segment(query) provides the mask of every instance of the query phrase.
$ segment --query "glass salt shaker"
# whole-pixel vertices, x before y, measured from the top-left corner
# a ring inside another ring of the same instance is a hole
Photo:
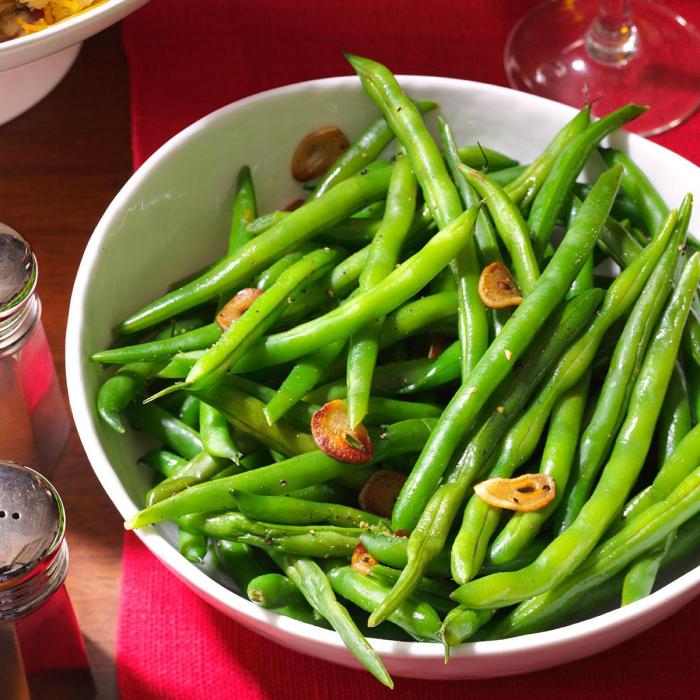
[[[70,427],[67,411],[60,392],[50,348],[41,321],[41,305],[36,289],[38,274],[37,262],[30,246],[18,232],[0,223],[0,458],[34,466],[47,475],[56,464],[66,442]]]
[[[64,583],[68,569],[68,549],[64,538],[65,526],[65,513],[60,497],[48,480],[37,471],[0,459],[0,696],[5,700],[90,700],[95,697],[95,687],[79,626]]]

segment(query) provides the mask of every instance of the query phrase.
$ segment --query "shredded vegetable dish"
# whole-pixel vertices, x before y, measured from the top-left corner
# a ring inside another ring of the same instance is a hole
[[[47,28],[52,25],[106,2],[106,0],[0,0],[0,42],[32,34]]]

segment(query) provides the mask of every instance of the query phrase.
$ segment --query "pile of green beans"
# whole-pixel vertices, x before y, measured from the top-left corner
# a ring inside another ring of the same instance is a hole
[[[660,568],[700,547],[700,327],[697,304],[700,258],[690,238],[691,195],[670,210],[641,169],[622,151],[601,148],[601,140],[644,110],[631,104],[591,123],[589,107],[577,113],[529,166],[481,145],[459,146],[448,121],[440,117],[437,142],[423,120],[438,104],[410,100],[388,68],[364,57],[347,56],[381,115],[317,181],[305,186],[307,199],[297,210],[257,213],[253,172],[244,166],[236,179],[225,255],[118,324],[116,345],[91,355],[109,371],[95,399],[106,430],[142,432],[152,444],[136,468],[152,471],[152,486],[125,525],[129,530],[170,521],[178,526],[177,547],[185,559],[198,566],[213,561],[229,576],[233,588],[267,610],[337,631],[351,653],[384,685],[394,684],[362,630],[378,627],[377,636],[443,644],[445,651],[472,638],[497,639],[559,626],[616,598],[624,606],[650,594]],[[556,490],[549,502],[532,513],[493,506],[474,494],[473,485],[483,479],[538,473],[551,477]],[[517,308],[494,308],[479,284],[483,268],[495,264],[508,267],[523,299]],[[215,314],[239,291],[252,287],[252,304],[222,330]],[[606,167],[591,184],[578,181],[592,158]],[[596,264],[616,262],[621,272],[602,279]]]

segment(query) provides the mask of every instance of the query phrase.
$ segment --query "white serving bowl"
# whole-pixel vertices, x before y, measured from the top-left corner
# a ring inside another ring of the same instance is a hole
[[[143,436],[132,432],[124,439],[100,422],[95,407],[95,395],[106,374],[87,357],[111,343],[111,328],[130,313],[164,292],[170,283],[203,266],[225,250],[233,183],[241,165],[252,166],[261,212],[295,200],[302,192],[288,172],[294,146],[309,129],[335,123],[353,139],[378,113],[354,77],[341,77],[293,85],[256,95],[223,108],[193,124],[161,147],[124,186],[100,221],[85,251],[72,295],[66,342],[67,377],[71,406],[82,442],[99,480],[125,520],[141,508],[151,475],[135,463],[148,444]],[[474,678],[514,674],[548,667],[602,651],[655,624],[683,606],[700,591],[700,557],[673,572],[671,582],[645,600],[566,627],[510,640],[467,644],[454,651],[447,666],[439,644],[372,641],[392,674],[426,678]],[[399,79],[409,94],[416,99],[436,99],[455,132],[458,143],[482,143],[528,162],[543,149],[556,131],[575,113],[572,108],[537,97],[499,87],[452,79],[410,76]],[[173,529],[157,526],[137,531],[139,536],[158,559],[208,602],[229,616],[290,648],[342,664],[357,665],[336,634],[262,610],[178,555]],[[611,142],[627,150],[650,176],[668,202],[677,203],[688,189],[700,198],[700,172],[693,164],[652,142],[621,132]],[[435,113],[428,120],[435,125]]]
[[[0,43],[0,125],[23,113],[47,95],[62,79],[70,68],[79,52],[81,42],[120,20],[144,4],[148,0],[109,0],[104,3],[33,34],[6,41]]]

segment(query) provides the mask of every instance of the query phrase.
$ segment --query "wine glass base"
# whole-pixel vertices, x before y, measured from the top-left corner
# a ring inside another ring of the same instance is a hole
[[[625,127],[642,135],[657,134],[674,127],[689,117],[700,105],[700,34],[694,27],[665,6],[649,0],[632,0],[633,21],[636,26],[636,51],[619,65],[608,65],[592,58],[586,47],[586,34],[598,12],[599,0],[551,0],[530,10],[514,27],[506,44],[504,59],[506,74],[512,87],[578,107],[593,103],[593,114],[600,116],[631,102],[650,106],[649,111]]]

